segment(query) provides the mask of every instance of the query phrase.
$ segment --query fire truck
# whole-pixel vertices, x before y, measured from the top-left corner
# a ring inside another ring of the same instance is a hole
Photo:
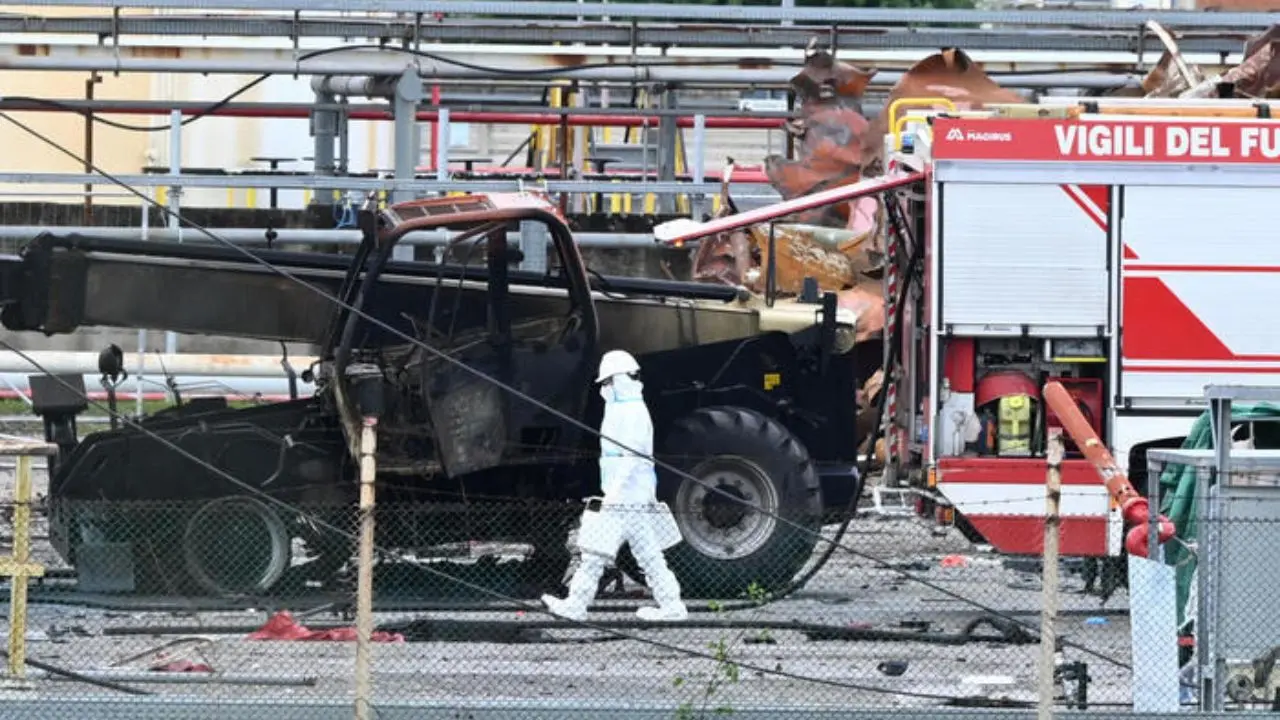
[[[1179,445],[1201,411],[1206,384],[1269,384],[1280,372],[1280,315],[1267,307],[1268,296],[1280,290],[1280,248],[1267,231],[1268,208],[1280,197],[1280,120],[1271,119],[1271,102],[1062,98],[964,112],[945,99],[925,98],[891,106],[884,175],[741,214],[670,230],[662,240],[689,240],[864,196],[880,196],[886,231],[885,420],[882,479],[870,487],[877,507],[928,516],[1008,555],[1037,555],[1042,551],[1048,435],[1064,424],[1043,398],[1045,385],[1054,381],[1067,391],[1135,489],[1146,492],[1145,450]],[[1104,483],[1093,463],[1069,439],[1061,474],[1061,554],[1078,557],[1119,556],[1125,550],[1125,500]],[[884,500],[896,494],[902,504],[892,509]]]

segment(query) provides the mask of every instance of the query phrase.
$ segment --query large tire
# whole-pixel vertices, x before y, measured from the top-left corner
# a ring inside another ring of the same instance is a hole
[[[657,457],[702,481],[697,483],[659,467],[658,497],[675,513],[684,541],[665,553],[686,597],[694,598],[738,599],[756,591],[775,592],[787,586],[812,555],[821,526],[823,508],[820,481],[807,450],[784,426],[758,412],[736,407],[706,407],[678,421],[662,441]],[[643,583],[643,578],[628,551],[619,554],[619,567]],[[719,488],[766,510],[762,513],[706,488]]]

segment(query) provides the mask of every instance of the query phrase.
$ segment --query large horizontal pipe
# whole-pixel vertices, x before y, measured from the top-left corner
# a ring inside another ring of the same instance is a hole
[[[280,377],[240,377],[232,375],[208,376],[174,375],[174,379],[183,397],[226,397],[230,399],[242,399],[259,398],[276,400],[289,398],[288,380],[281,371]],[[167,391],[163,373],[159,368],[148,365],[141,382],[132,374],[117,387],[116,392],[122,404],[127,395],[131,400],[141,391],[145,399],[164,397]],[[0,399],[30,398],[29,375],[40,375],[39,370],[32,369],[21,372],[0,373]],[[100,384],[100,374],[95,372],[83,374],[86,392],[95,404],[106,399],[106,392]],[[299,396],[308,397],[314,393],[314,385],[299,379],[297,385]],[[304,368],[294,365],[300,371]]]
[[[586,113],[509,112],[450,110],[449,121],[457,123],[498,124],[559,124],[563,116],[565,123],[571,126],[604,127],[656,127],[662,118],[657,115]],[[9,99],[0,100],[0,108],[39,112],[83,112],[87,110],[100,114],[168,116],[172,109],[157,106],[113,105],[111,101],[95,101],[91,104],[85,101],[61,101],[41,102],[37,99]],[[221,107],[210,111],[211,102],[198,107],[187,106],[181,110],[185,116],[206,116],[271,119],[307,119],[312,112],[306,106],[286,107]],[[781,117],[754,117],[743,114],[729,117],[703,116],[706,129],[781,129],[786,121]],[[349,111],[345,114],[352,120],[393,120],[390,110],[369,108]],[[694,128],[696,113],[686,113],[676,118],[677,127]],[[439,111],[418,111],[415,118],[421,122],[437,122]]]
[[[146,354],[144,372],[153,375],[160,371],[177,376],[259,378],[285,378],[280,355],[165,353]],[[22,351],[30,360],[12,351],[0,351],[0,373],[38,373],[37,367],[54,374],[98,374],[98,353],[67,351]],[[318,359],[311,356],[290,357],[291,365],[300,372]],[[138,355],[133,353],[125,353],[125,369],[132,375],[138,374]]]
[[[315,111],[341,111],[353,120],[371,120],[394,119],[386,105],[379,103],[235,102],[218,105],[216,100],[200,101],[102,99],[88,100],[69,98],[44,99],[35,97],[0,96],[0,110],[64,112],[131,115],[162,115],[168,117],[174,109],[186,116],[215,116],[257,118],[305,118]],[[496,103],[480,93],[464,103],[444,96],[440,105],[449,110],[452,121],[475,114],[483,115],[483,119],[469,122],[488,122],[488,116],[495,114],[528,114],[530,106],[537,106],[536,115],[554,116],[557,122],[566,115],[570,124],[583,124],[594,119],[618,118],[619,123],[638,123],[646,119],[652,124],[664,117],[676,117],[678,123],[691,127],[695,116],[702,115],[710,128],[718,120],[742,120],[759,121],[764,118],[782,120],[790,116],[786,111],[742,110],[728,107],[689,107],[645,109],[643,113],[628,107],[577,107],[547,108],[543,99],[531,94],[522,106],[512,105],[513,98],[498,97]],[[423,110],[417,115],[420,120],[437,120],[435,111]],[[468,109],[478,106],[487,108],[478,112]]]
[[[178,229],[165,227],[149,228],[144,239],[141,227],[58,226],[0,226],[0,240],[23,242],[28,241],[45,232],[61,235],[75,234],[104,239],[165,241],[212,242],[200,231],[188,228],[183,230],[180,238]],[[275,234],[272,244],[303,244],[319,246],[358,246],[362,234],[357,230],[317,229],[285,229],[272,229]],[[574,237],[580,247],[596,249],[627,249],[657,247],[652,234],[634,233],[575,233]],[[206,229],[221,239],[240,245],[267,244],[266,229],[252,228],[211,228]],[[443,231],[422,231],[408,234],[400,243],[412,245],[437,246],[444,245],[459,233]],[[509,233],[507,242],[518,243],[519,234]]]
[[[708,65],[702,68],[680,67],[593,67],[564,74],[576,80],[591,81],[609,81],[641,84],[655,82],[680,84],[693,83],[787,85],[797,72],[797,68],[745,68]],[[1081,71],[1077,73],[1035,73],[1003,74],[997,78],[1001,86],[1008,88],[1109,88],[1130,86],[1139,83],[1136,76]],[[388,98],[394,95],[396,78],[383,75],[333,75],[313,73],[312,88],[318,92],[327,92],[339,95]],[[891,87],[897,84],[905,73],[897,70],[880,70],[870,80],[869,85],[875,87]],[[423,78],[501,77],[492,73],[472,75],[456,74],[450,71],[437,75],[437,68],[422,72]]]
[[[530,182],[519,178],[460,180],[405,179],[297,174],[228,173],[223,175],[193,173],[176,175],[159,174],[113,175],[114,183],[99,174],[17,172],[0,169],[0,182],[27,185],[89,185],[120,184],[134,189],[150,187],[292,189],[335,190],[350,192],[389,191],[401,190],[416,193],[462,192],[489,193],[515,192],[590,193],[717,194],[721,189],[719,183],[706,182],[700,183],[677,181],[551,180]],[[756,185],[752,197],[777,198],[776,191]]]
[[[324,0],[145,0],[131,7],[165,9],[282,11],[306,13],[326,12],[359,13],[400,13],[428,16],[438,13],[453,17],[476,14],[492,17],[523,18],[610,18],[614,20],[694,20],[712,22],[774,22],[791,21],[824,24],[884,23],[902,26],[929,24],[1003,24],[1027,26],[1132,27],[1138,22],[1132,10],[968,10],[962,9],[797,7],[688,4],[644,4],[532,0]],[[1152,19],[1169,28],[1263,28],[1280,22],[1280,13],[1257,12],[1143,11],[1140,19]],[[89,0],[25,0],[24,6],[87,7],[95,5]]]
[[[258,48],[113,47],[93,45],[39,45],[1,44],[0,67],[7,70],[227,74],[263,74],[333,76],[326,86],[339,95],[364,95],[385,90],[384,78],[414,70],[425,79],[549,81],[556,78],[643,84],[649,83],[704,84],[726,86],[787,86],[798,70],[793,67],[752,68],[733,65],[709,65],[701,67],[639,66],[622,65],[551,68],[544,74],[531,75],[528,67],[483,68],[458,66],[391,50],[350,49],[296,60],[293,50]],[[1001,84],[1006,87],[1075,87],[1096,89],[1121,87],[1136,83],[1136,78],[1109,74],[1029,74],[1001,76]],[[901,71],[882,71],[873,76],[871,85],[892,86],[903,76]]]

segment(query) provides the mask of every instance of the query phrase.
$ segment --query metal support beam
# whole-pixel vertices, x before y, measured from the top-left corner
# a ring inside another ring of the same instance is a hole
[[[700,185],[705,182],[705,117],[699,114],[695,116],[694,121],[692,148],[690,154],[693,158],[692,179],[693,183]],[[698,194],[691,197],[691,217],[696,221],[702,221],[705,208],[705,195]]]
[[[658,178],[661,183],[675,180],[676,155],[678,151],[677,142],[677,128],[672,115],[662,115],[659,121],[657,150],[658,148]],[[675,109],[676,97],[672,88],[668,86],[660,90],[660,103],[663,108],[669,110]],[[658,203],[659,212],[666,214],[674,214],[676,207],[675,198],[670,196],[660,196]]]
[[[234,10],[306,12],[339,12],[353,15],[383,13],[459,16],[480,15],[495,18],[583,18],[589,21],[608,16],[614,22],[636,20],[780,23],[785,20],[831,25],[880,24],[902,27],[929,24],[1004,24],[1043,27],[1069,25],[1087,28],[1126,28],[1135,24],[1131,10],[1056,10],[1050,13],[1037,10],[989,10],[845,7],[795,7],[688,4],[642,4],[537,0],[506,1],[496,0],[284,0],[147,0],[138,4],[138,8],[201,10]],[[1170,28],[1202,27],[1260,29],[1280,22],[1280,12],[1254,12],[1190,13],[1179,11],[1148,11],[1142,15]],[[89,0],[29,0],[24,6],[84,7]]]

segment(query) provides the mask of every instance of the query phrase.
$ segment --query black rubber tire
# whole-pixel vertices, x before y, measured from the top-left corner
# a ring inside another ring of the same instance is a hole
[[[710,460],[746,459],[758,467],[772,484],[778,505],[770,510],[787,522],[777,521],[769,537],[752,554],[731,559],[712,557],[683,541],[665,552],[668,562],[680,583],[684,597],[694,598],[743,599],[753,586],[765,592],[775,592],[787,586],[812,556],[821,527],[823,508],[820,480],[806,448],[782,424],[750,409],[723,406],[701,408],[678,421],[663,439],[656,454],[663,461],[696,476],[698,467]],[[678,519],[691,509],[677,507],[676,500],[681,485],[690,481],[658,467],[658,497],[672,508]],[[643,575],[626,547],[618,555],[618,566],[632,578],[643,584]]]

